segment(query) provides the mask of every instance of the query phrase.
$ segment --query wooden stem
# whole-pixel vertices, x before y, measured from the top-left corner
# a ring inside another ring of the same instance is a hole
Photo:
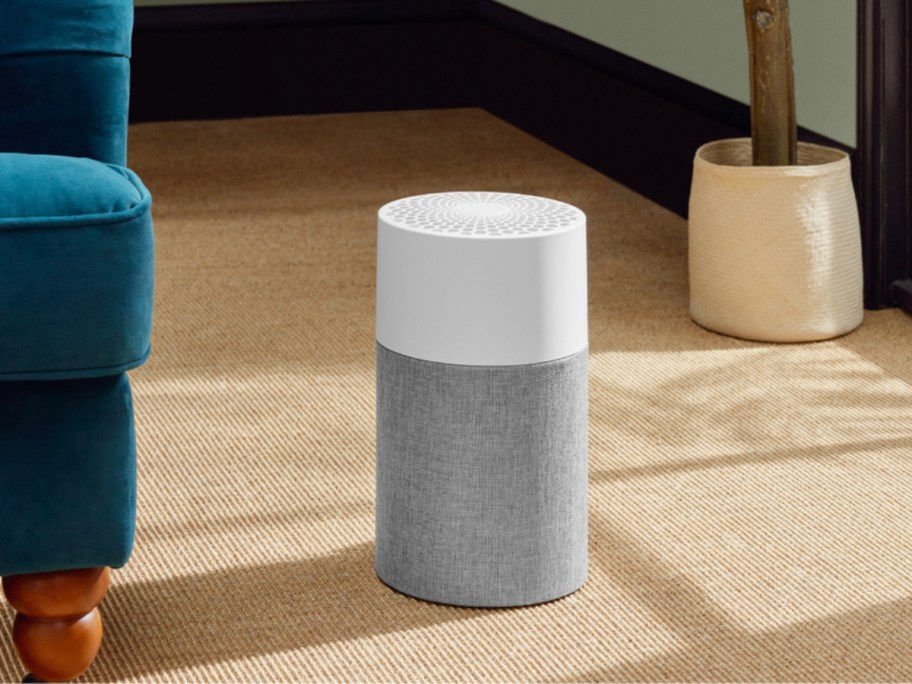
[[[110,570],[105,567],[3,577],[3,589],[8,601],[17,612],[13,627],[13,640],[20,658],[28,670],[40,680],[51,682],[70,680],[85,672],[94,660],[102,641],[102,621],[97,607],[103,598],[110,584]]]
[[[793,60],[789,24],[789,0],[743,0],[748,41],[751,91],[751,117],[754,165],[793,165],[797,163],[797,131],[794,86]]]

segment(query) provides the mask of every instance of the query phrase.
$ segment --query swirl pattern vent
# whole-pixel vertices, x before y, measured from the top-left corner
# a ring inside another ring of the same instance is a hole
[[[409,197],[389,203],[380,210],[380,217],[388,223],[407,229],[456,237],[479,238],[510,238],[539,235],[569,230],[585,220],[584,214],[577,208],[560,201],[522,194],[491,192],[446,192]]]

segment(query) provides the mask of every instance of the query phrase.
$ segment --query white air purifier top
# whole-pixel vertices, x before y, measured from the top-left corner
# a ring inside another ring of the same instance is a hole
[[[559,201],[528,195],[492,192],[446,192],[409,197],[386,204],[378,213],[377,293],[377,341],[387,349],[414,358],[449,364],[502,366],[537,363],[559,359],[581,351],[588,346],[587,301],[586,216],[581,210]]]

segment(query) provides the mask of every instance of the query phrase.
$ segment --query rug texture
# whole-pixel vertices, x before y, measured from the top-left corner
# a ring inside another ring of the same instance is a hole
[[[157,238],[157,293],[152,358],[132,375],[136,405],[140,491],[136,548],[103,604],[106,643],[86,681],[178,682],[183,681],[911,681],[912,661],[912,319],[897,311],[868,312],[858,331],[830,342],[786,346],[745,342],[704,331],[688,318],[687,222],[479,109],[144,124],[130,128],[130,163],[151,190]],[[374,575],[374,286],[376,211],[392,198],[450,190],[491,190],[539,195],[572,203],[588,214],[590,331],[590,568],[583,589],[553,603],[523,609],[469,610],[425,603],[390,591]],[[6,632],[0,634],[0,680],[17,681],[23,676]]]

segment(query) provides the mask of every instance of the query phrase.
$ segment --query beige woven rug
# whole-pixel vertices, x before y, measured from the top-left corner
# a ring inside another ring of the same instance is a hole
[[[131,129],[131,163],[153,192],[158,245],[156,328],[152,361],[133,374],[140,458],[140,494],[136,551],[105,601],[106,642],[86,681],[823,681],[912,681],[912,319],[896,311],[868,312],[860,330],[837,341],[791,347],[748,343],[708,333],[687,317],[686,222],[478,109],[141,125]],[[591,569],[586,587],[566,599],[533,608],[487,611],[436,606],[401,596],[381,585],[372,572],[374,404],[373,288],[376,209],[388,200],[412,194],[456,189],[488,189],[545,195],[575,204],[589,215],[591,351]],[[7,636],[0,633],[0,679],[22,678]]]

